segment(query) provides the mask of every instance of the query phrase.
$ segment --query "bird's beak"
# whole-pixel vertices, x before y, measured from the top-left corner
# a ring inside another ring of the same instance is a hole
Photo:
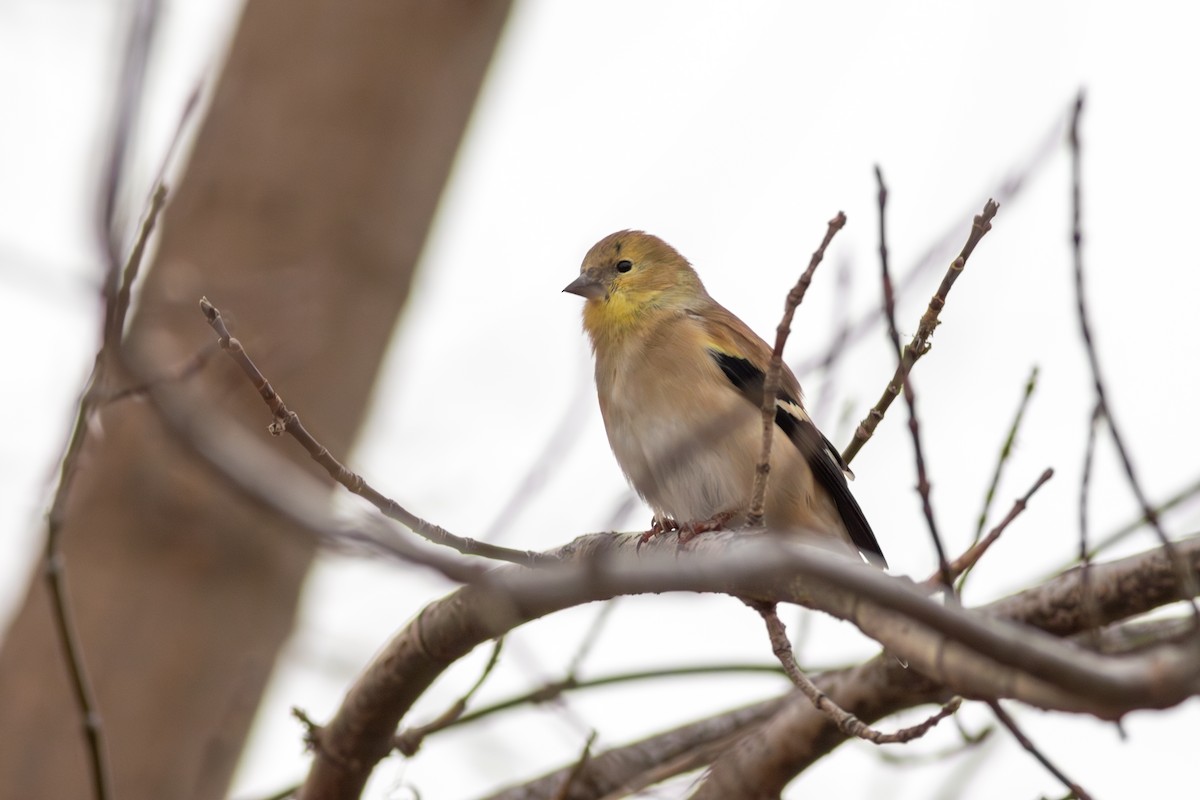
[[[575,294],[588,299],[600,299],[607,293],[602,283],[586,273],[581,273],[579,277],[565,287],[562,291]]]

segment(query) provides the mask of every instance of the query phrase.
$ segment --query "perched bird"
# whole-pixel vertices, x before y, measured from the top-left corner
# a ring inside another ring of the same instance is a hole
[[[652,531],[678,527],[691,534],[741,522],[748,513],[762,438],[761,399],[772,349],[741,320],[710,297],[690,263],[663,240],[644,232],[627,230],[604,237],[587,252],[578,277],[563,290],[584,297],[583,326],[592,343],[599,402],[610,445],[630,484],[656,513]],[[818,430],[802,406],[800,385],[785,364],[775,409],[776,437],[772,450],[764,520],[768,529],[822,533],[848,542],[872,563],[887,567],[878,542],[847,484],[848,468],[833,445]]]

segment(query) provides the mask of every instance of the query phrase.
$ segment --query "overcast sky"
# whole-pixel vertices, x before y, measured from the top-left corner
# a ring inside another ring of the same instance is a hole
[[[517,2],[452,176],[352,465],[421,515],[464,535],[482,535],[565,418],[573,435],[556,441],[556,468],[500,540],[524,548],[547,548],[606,526],[628,492],[606,442],[590,383],[590,357],[579,327],[579,298],[560,294],[594,240],[623,227],[658,233],[693,262],[713,295],[763,334],[775,327],[788,290],[838,209],[849,215],[799,313],[788,353],[794,364],[820,352],[838,324],[878,305],[874,173],[880,163],[890,186],[891,262],[901,273],[946,240],[899,302],[901,334],[908,334],[987,196],[1011,193],[1010,177],[1026,173],[953,291],[931,352],[914,373],[939,519],[951,551],[969,542],[993,462],[1032,365],[1041,378],[993,513],[998,519],[1047,465],[1058,472],[976,573],[966,600],[979,603],[1029,584],[1067,563],[1077,548],[1078,483],[1092,399],[1074,314],[1069,243],[1069,169],[1063,127],[1077,90],[1087,87],[1084,138],[1088,294],[1115,411],[1152,499],[1161,499],[1198,477],[1200,436],[1191,420],[1200,390],[1200,272],[1193,240],[1200,178],[1197,12],[1185,4],[1011,3],[556,2]],[[39,521],[73,407],[97,344],[96,262],[89,214],[126,5],[52,0],[6,0],[0,13],[0,303],[9,334],[0,414],[15,424],[0,439],[0,616],[18,601],[40,539]],[[463,797],[573,759],[593,726],[603,747],[783,688],[771,679],[682,680],[572,698],[569,710],[517,713],[473,732],[436,737],[411,765],[392,758],[379,769],[369,796],[392,797],[408,782],[428,797]],[[240,798],[265,794],[301,777],[306,765],[289,705],[325,719],[358,669],[412,613],[450,587],[385,566],[324,557],[312,579],[301,626],[264,708],[238,782]],[[1169,712],[1131,715],[1127,741],[1090,719],[1016,710],[1032,736],[1074,777],[1101,798],[1145,795],[1195,777],[1182,753],[1200,717],[1196,700]],[[929,798],[949,786],[972,798],[1030,798],[1064,791],[1011,741],[998,734],[988,746],[929,766],[889,766],[865,743],[846,745],[793,785],[791,796]],[[730,598],[660,597],[620,603],[584,672],[694,661],[772,659],[756,617]],[[130,194],[143,197],[187,92],[219,59],[236,4],[167,2]],[[896,573],[925,577],[935,564],[917,499],[907,432],[898,405],[855,463],[857,495]],[[886,337],[877,326],[848,351],[834,374],[800,374],[819,426],[839,445],[883,388],[891,369]],[[516,636],[486,698],[561,675],[595,607],[538,622]],[[1101,443],[1090,512],[1099,536],[1137,513],[1108,443]],[[813,615],[800,657],[815,666],[868,656],[877,649],[848,627]],[[434,716],[472,681],[483,653],[438,681],[413,718]],[[1200,508],[1191,503],[1165,520],[1173,535],[1200,528]],[[934,752],[956,741],[951,725],[903,751]],[[973,731],[990,721],[985,710],[967,707],[961,715]],[[471,458],[444,447],[450,436],[469,436]],[[639,506],[620,524],[644,527],[650,514]],[[1151,547],[1143,532],[1113,554]]]

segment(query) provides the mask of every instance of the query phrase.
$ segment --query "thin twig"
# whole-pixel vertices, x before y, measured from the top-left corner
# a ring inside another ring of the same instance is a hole
[[[840,211],[828,223],[827,230],[821,243],[811,256],[809,264],[787,296],[784,313],[778,326],[771,360],[764,382],[761,408],[762,420],[762,438],[761,453],[756,469],[746,527],[759,527],[763,525],[764,508],[776,412],[776,399],[779,391],[783,366],[782,354],[791,330],[791,324],[798,305],[802,302],[817,267],[823,259],[826,250],[836,233],[843,228],[846,222],[846,215]]]
[[[112,312],[107,315],[105,336],[105,347],[116,348],[122,339],[125,321],[131,301],[131,292],[138,275],[146,247],[160,212],[165,204],[168,191],[166,185],[160,183],[152,193],[149,208],[144,217],[142,225],[126,263],[116,297]]]
[[[1149,519],[1139,512],[1139,516],[1106,535],[1089,551],[1089,556],[1094,559],[1105,551],[1122,541],[1131,534],[1139,530]],[[1167,512],[1184,503],[1200,495],[1200,479],[1197,479],[1174,493],[1166,500],[1154,506],[1155,513],[1159,518]]]
[[[585,428],[577,423],[589,401],[594,403],[591,377],[589,373],[577,380],[576,389],[560,418],[558,423],[538,455],[531,463],[524,475],[516,484],[502,508],[496,515],[480,537],[481,541],[494,542],[507,532],[525,507],[532,502],[547,485],[548,478],[556,474],[560,465],[579,442],[581,433]]]
[[[933,752],[908,754],[903,751],[896,751],[882,748],[875,751],[879,759],[889,764],[899,766],[914,766],[941,762],[988,742],[996,727],[990,725],[983,728],[977,733],[970,733],[963,726],[958,715],[953,718],[961,737],[959,741],[949,747]]]
[[[159,0],[140,0],[133,8],[128,39],[117,85],[115,110],[102,180],[99,202],[99,235],[110,270],[107,277],[105,291],[109,302],[106,308],[106,318],[111,319],[116,311],[115,298],[120,277],[115,268],[124,260],[118,234],[117,213],[118,197],[124,176],[126,159],[139,117],[139,110],[143,99],[146,70],[160,8]]]
[[[917,473],[917,491],[921,499],[923,511],[935,550],[946,591],[951,595],[954,591],[954,585],[944,546],[937,527],[931,500],[931,489],[922,444],[914,390],[911,376],[904,368],[904,352],[901,345],[895,317],[895,298],[889,270],[886,237],[886,213],[887,190],[881,169],[877,164],[875,171],[878,189],[879,231],[879,246],[884,314],[888,332],[898,363],[897,372],[901,374],[902,390],[909,413],[909,428],[911,436]]]
[[[1037,365],[1032,367],[1016,412],[1000,451],[991,480],[987,489],[977,523],[977,527],[972,542],[977,542],[982,537],[1003,471],[1011,455],[1024,415],[1036,386],[1039,372]]]
[[[583,664],[599,640],[600,635],[616,607],[618,601],[614,599],[604,603],[594,617],[567,668],[567,675],[570,679],[577,676]]]
[[[1163,528],[1155,509],[1148,499],[1136,475],[1131,456],[1116,422],[1109,403],[1088,316],[1084,287],[1083,265],[1081,144],[1079,133],[1081,117],[1084,105],[1084,94],[1082,90],[1077,98],[1071,122],[1069,137],[1072,169],[1072,237],[1077,315],[1090,368],[1097,402],[1121,461],[1129,484],[1142,511],[1178,571],[1178,578],[1188,597],[1198,633],[1200,633],[1200,610],[1194,598],[1197,593],[1197,577],[1181,557]]]
[[[396,735],[392,746],[406,756],[411,757],[417,753],[426,737],[430,734],[444,729],[460,719],[465,712],[468,704],[497,665],[505,637],[500,637],[495,640],[490,657],[483,671],[473,685],[444,712],[427,724],[406,729]]]
[[[815,419],[826,419],[829,407],[836,394],[838,379],[838,367],[842,362],[848,340],[852,299],[853,273],[849,261],[844,259],[839,262],[835,272],[835,290],[832,304],[833,316],[831,323],[832,334],[831,339],[832,345],[828,351],[825,359],[818,365],[824,374],[820,391],[811,404],[811,416]]]
[[[112,392],[104,398],[103,403],[107,405],[131,398],[145,397],[156,388],[165,384],[180,384],[199,372],[219,349],[217,342],[208,342],[189,357],[160,374]]]
[[[1069,778],[1057,767],[1048,758],[1023,732],[1012,717],[1004,710],[997,700],[987,700],[988,704],[999,722],[1005,726],[1024,749],[1032,755],[1079,800],[1091,800],[1091,795]]]
[[[949,571],[952,579],[963,576],[975,565],[1006,529],[1009,524],[1024,511],[1031,497],[1054,475],[1053,468],[1047,468],[1024,495],[1016,501],[1006,516],[983,538],[975,542],[960,556],[949,564]],[[936,590],[942,583],[945,576],[940,569],[923,582],[923,586],[930,591]]]
[[[996,490],[1000,483],[1000,478],[1016,443],[1016,436],[1021,428],[1021,421],[1025,419],[1025,411],[1038,384],[1038,369],[1035,365],[1030,371],[1030,377],[1025,382],[1025,391],[1021,396],[1021,401],[1016,408],[1016,412],[1000,450],[1000,455],[996,459],[996,469],[992,472],[988,490],[984,493],[983,508],[979,510],[979,520],[971,544],[972,548],[978,544],[991,511],[991,504],[996,498]],[[971,573],[971,566],[958,573],[956,592],[961,594]]]
[[[849,464],[873,434],[891,404],[900,393],[904,377],[910,372],[913,366],[930,348],[930,338],[938,322],[938,316],[945,304],[948,293],[978,243],[991,228],[991,222],[1000,207],[994,200],[988,200],[981,214],[975,216],[970,234],[959,255],[950,265],[921,320],[909,344],[905,347],[901,363],[875,405],[857,427],[853,439],[842,454],[843,460]]]
[[[994,190],[983,195],[992,197],[1002,206],[1015,199],[1051,159],[1059,154],[1065,121],[1062,115],[1056,114],[1053,121],[1030,152],[1023,154],[1020,159],[1008,167],[1005,177],[994,186]],[[793,371],[802,379],[833,356],[835,350],[858,343],[874,330],[874,325],[882,319],[882,308],[874,307],[852,319],[848,326],[843,340],[841,335],[812,351],[811,355],[793,364]],[[960,228],[970,224],[973,215],[969,211],[950,223],[903,272],[895,282],[897,293],[902,295],[942,258],[941,254],[950,251],[958,238]]]
[[[114,265],[109,271],[119,277],[108,284],[116,288],[107,294],[106,329],[85,390],[78,404],[70,438],[61,464],[59,483],[47,517],[47,532],[44,551],[44,575],[52,604],[56,631],[61,644],[74,695],[82,718],[94,796],[99,800],[113,796],[102,723],[94,691],[84,662],[79,635],[68,600],[65,582],[65,561],[62,551],[62,533],[67,517],[66,508],[79,467],[80,456],[94,415],[106,401],[110,379],[109,368],[115,361],[115,353],[120,347],[120,328],[110,321],[124,319],[125,310],[116,307],[120,302],[129,303],[130,290],[115,283],[122,273],[130,280],[136,277],[145,244],[163,207],[163,193],[157,189],[123,271]]]
[[[1103,410],[1102,404],[1097,403],[1090,416],[1080,486],[1078,513],[1079,523],[1079,561],[1081,566],[1080,579],[1080,593],[1083,604],[1091,620],[1088,633],[1094,637],[1098,632],[1098,612],[1090,580],[1091,559],[1088,551],[1089,527],[1088,506],[1098,429]]]
[[[955,713],[963,700],[956,696],[930,717],[918,724],[889,733],[884,733],[873,728],[839,706],[810,679],[802,671],[796,661],[784,625],[778,615],[774,604],[758,603],[747,603],[762,616],[768,632],[773,650],[790,679],[809,699],[817,709],[829,717],[842,733],[878,744],[885,744],[907,742],[922,737],[943,719]]]
[[[691,665],[634,671],[587,679],[579,679],[575,674],[546,684],[533,690],[517,695],[465,714],[446,727],[454,727],[474,722],[481,718],[522,706],[542,704],[557,700],[567,692],[649,680],[698,676],[747,674],[784,675],[780,665],[772,664],[729,663],[725,664]]]
[[[566,800],[570,795],[570,789],[573,783],[578,780],[589,761],[591,756],[591,749],[597,737],[597,733],[594,729],[589,735],[579,758],[554,795],[552,800]]]
[[[411,513],[394,500],[383,495],[360,476],[347,468],[304,427],[298,415],[288,408],[281,397],[251,359],[238,339],[232,337],[218,309],[206,298],[200,298],[200,309],[217,336],[221,346],[249,378],[273,415],[268,430],[274,435],[289,434],[304,447],[312,459],[325,468],[329,475],[342,486],[372,503],[386,516],[401,523],[418,535],[433,543],[450,547],[465,555],[474,555],[526,566],[533,566],[548,561],[544,554],[507,548],[456,535]]]

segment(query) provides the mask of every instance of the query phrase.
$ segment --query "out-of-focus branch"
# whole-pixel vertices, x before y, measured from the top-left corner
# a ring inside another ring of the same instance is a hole
[[[1107,534],[1089,550],[1089,557],[1095,558],[1139,529],[1148,522],[1148,518],[1139,512],[1139,516]],[[1178,490],[1165,500],[1154,506],[1155,515],[1160,518],[1167,512],[1188,501],[1200,496],[1200,479],[1196,479]]]
[[[1091,795],[1080,786],[1065,775],[1048,757],[1023,731],[997,700],[989,700],[988,704],[997,719],[1013,736],[1024,749],[1028,752],[1068,789],[1077,800],[1091,800]]]
[[[429,734],[448,727],[463,716],[472,697],[482,686],[497,664],[504,640],[500,637],[494,643],[491,655],[480,676],[464,695],[459,698],[445,711],[429,723],[401,731],[396,737],[394,747],[409,758],[416,754],[424,740]]]
[[[1027,407],[1036,388],[1039,371],[1036,365],[1032,367],[1016,412],[1000,450],[992,476],[985,494],[973,541],[977,541],[983,536],[990,510],[996,494],[1003,471],[1011,455]]]
[[[596,798],[623,797],[660,781],[704,766],[714,759],[748,729],[768,719],[788,703],[800,702],[826,721],[801,694],[793,693],[730,711],[594,755],[572,785],[566,800],[592,800]],[[489,795],[487,800],[549,800],[572,768],[567,767]],[[822,675],[816,679],[824,685]]]
[[[360,476],[347,468],[305,428],[297,414],[288,408],[281,397],[251,359],[238,339],[232,337],[218,309],[205,297],[200,302],[201,311],[217,335],[221,346],[244,372],[261,396],[273,416],[269,429],[273,435],[288,433],[342,486],[372,503],[386,516],[399,522],[430,542],[450,547],[465,555],[474,555],[529,566],[545,562],[548,558],[535,552],[516,550],[458,536],[413,514],[394,500],[383,495]]]
[[[136,98],[125,94],[140,94],[142,64],[131,54],[122,88],[102,207],[104,242],[110,259],[105,280],[105,324],[101,346],[95,358],[92,371],[80,400],[59,473],[59,482],[47,516],[47,528],[43,554],[43,572],[51,602],[55,627],[82,722],[95,799],[104,800],[112,795],[111,777],[101,717],[84,659],[77,629],[67,596],[64,561],[61,545],[62,532],[67,520],[67,507],[79,466],[80,456],[95,414],[106,403],[114,377],[113,368],[119,363],[123,324],[146,245],[165,202],[167,189],[163,186],[156,187],[134,244],[122,270],[109,228],[112,221],[114,197],[121,169],[126,119],[136,105]],[[149,37],[156,4],[143,2],[138,8],[132,37],[134,50],[149,46],[141,37]]]
[[[217,475],[248,498],[271,509],[317,539],[322,545],[338,550],[363,551],[408,563],[432,568],[454,582],[469,583],[483,579],[487,571],[487,565],[468,560],[443,549],[420,545],[381,519],[367,519],[358,524],[349,524],[333,515],[327,500],[328,488],[314,477],[246,434],[245,429],[215,414],[192,398],[185,399],[172,384],[145,383],[145,395],[163,421],[168,432],[210,466]],[[124,367],[136,378],[144,378],[145,365],[127,360]]]

